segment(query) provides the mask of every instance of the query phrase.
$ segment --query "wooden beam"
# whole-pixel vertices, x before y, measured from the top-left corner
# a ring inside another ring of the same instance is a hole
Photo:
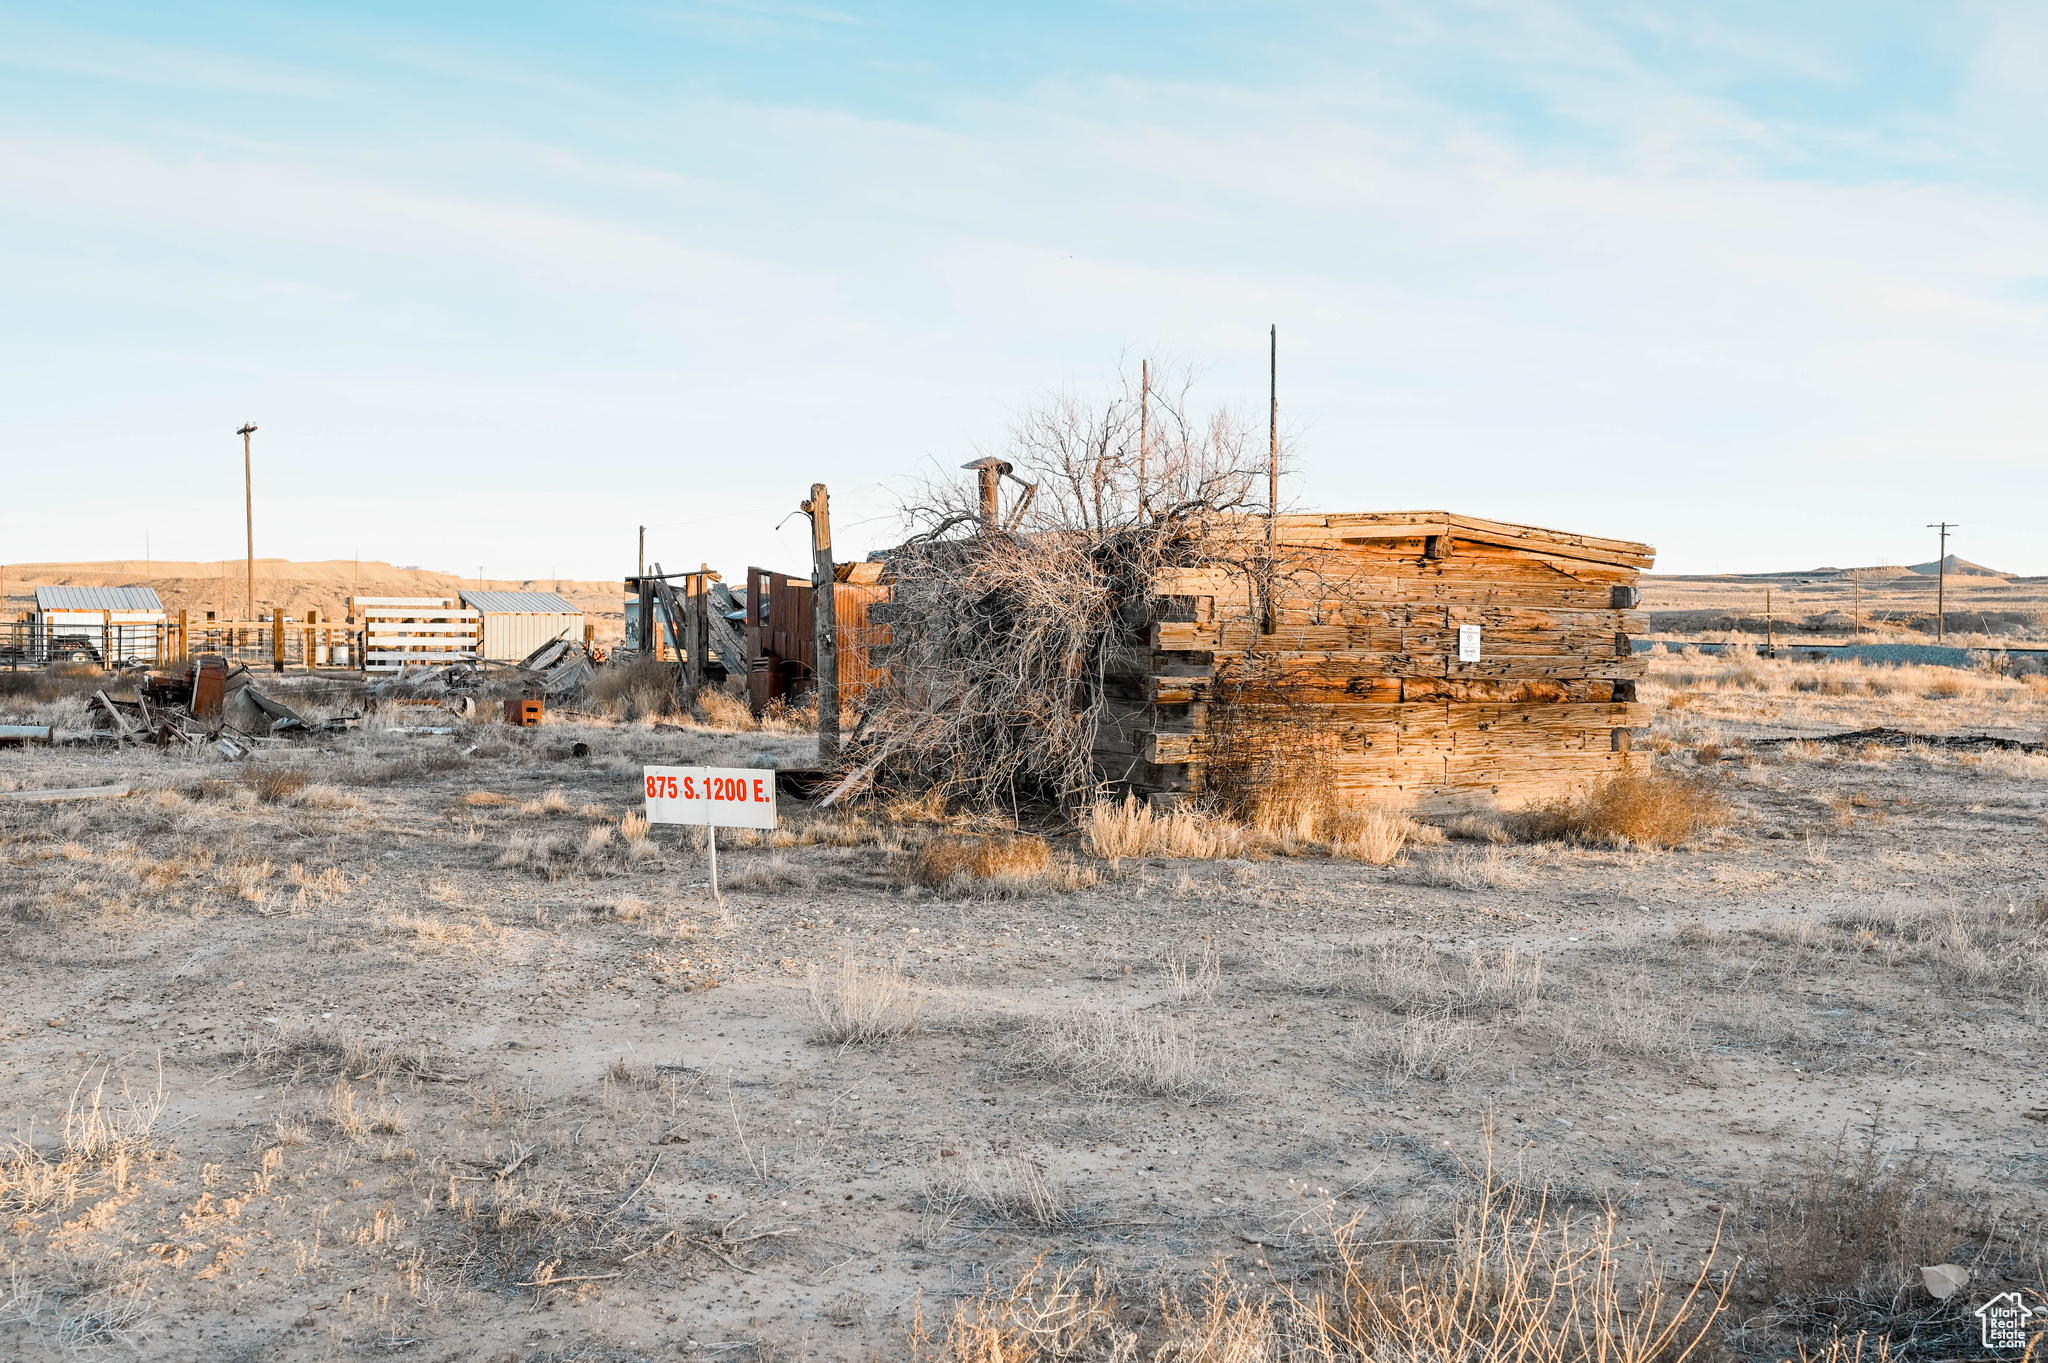
[[[814,597],[813,606],[815,671],[818,709],[818,755],[821,766],[835,766],[839,756],[840,702],[839,667],[837,639],[836,568],[834,563],[827,486],[821,483],[812,485],[810,499],[800,505],[809,516],[812,528]]]

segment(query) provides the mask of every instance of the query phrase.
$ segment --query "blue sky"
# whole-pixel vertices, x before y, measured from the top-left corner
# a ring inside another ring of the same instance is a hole
[[[1261,406],[1266,326],[1280,326],[1284,421],[1299,467],[1287,494],[1302,509],[1438,507],[1653,541],[1668,571],[1755,570],[1932,558],[1931,520],[1959,521],[1958,553],[2014,570],[2048,574],[2043,445],[2048,406],[2048,11],[2038,5],[1114,4],[992,7],[767,2],[629,5],[0,6],[0,561],[141,556],[209,559],[241,552],[239,424],[257,422],[259,555],[364,557],[500,576],[608,576],[631,570],[635,525],[647,522],[653,558],[800,568],[801,524],[775,525],[817,479],[832,484],[849,550],[889,541],[891,489],[999,440],[1012,410],[1050,387],[1097,387],[1126,357],[1193,363],[1214,400]]]

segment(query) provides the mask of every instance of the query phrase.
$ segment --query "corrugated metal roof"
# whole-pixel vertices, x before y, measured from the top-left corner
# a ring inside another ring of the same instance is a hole
[[[160,599],[154,589],[143,587],[39,586],[35,589],[38,610],[86,610],[151,611],[164,609]]]
[[[486,591],[464,591],[460,594],[466,607],[489,613],[535,613],[582,614],[582,610],[555,593],[537,592]]]

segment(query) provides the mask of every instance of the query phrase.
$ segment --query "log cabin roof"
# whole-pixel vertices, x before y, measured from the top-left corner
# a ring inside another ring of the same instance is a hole
[[[1296,543],[1300,538],[1325,537],[1358,542],[1442,535],[1550,556],[1645,569],[1653,565],[1656,550],[1648,544],[1499,521],[1441,510],[1281,515],[1278,528],[1282,540]]]

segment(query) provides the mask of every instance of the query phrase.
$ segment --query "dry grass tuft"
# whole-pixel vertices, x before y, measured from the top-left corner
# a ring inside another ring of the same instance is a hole
[[[371,1134],[398,1134],[404,1130],[403,1111],[399,1103],[379,1095],[359,1103],[357,1092],[346,1080],[337,1082],[329,1096],[321,1116],[326,1125],[356,1145],[366,1144]]]
[[[1121,802],[1097,801],[1082,818],[1083,836],[1091,852],[1114,863],[1140,857],[1223,858],[1241,855],[1246,841],[1244,830],[1233,823],[1207,815],[1181,802],[1163,810],[1132,795]]]
[[[1082,1091],[1177,1098],[1189,1101],[1214,1101],[1226,1095],[1221,1062],[1197,1037],[1180,1029],[1170,1020],[1153,1020],[1128,1009],[1079,1009],[1036,1019],[1022,1028],[1004,1064],[1012,1073],[1060,1078]]]
[[[709,728],[728,731],[753,731],[759,727],[746,701],[722,690],[706,689],[697,695],[696,708],[699,718]]]
[[[0,1147],[0,1209],[28,1218],[53,1209],[61,1212],[87,1197],[126,1192],[145,1164],[159,1157],[153,1143],[154,1128],[166,1105],[162,1088],[138,1096],[124,1085],[118,1097],[107,1093],[108,1066],[87,1069],[75,1086],[61,1124],[61,1145],[52,1152],[38,1147],[28,1135]]]
[[[309,772],[301,767],[251,763],[242,770],[241,777],[243,784],[266,803],[278,803],[298,794],[307,787],[311,779]]]
[[[1038,836],[998,834],[989,836],[943,835],[931,838],[918,847],[908,866],[911,882],[955,893],[989,890],[1012,893],[1076,889],[1094,883],[1093,873],[1055,856],[1048,840]]]
[[[1488,814],[1466,814],[1456,817],[1443,827],[1442,832],[1450,838],[1484,842],[1494,844],[1505,844],[1513,841],[1513,835],[1499,816]]]
[[[942,1158],[923,1171],[923,1199],[926,1211],[944,1224],[967,1212],[990,1221],[1049,1230],[1068,1224],[1074,1217],[1071,1191],[1050,1173],[1040,1161],[1028,1155],[997,1154],[986,1158],[962,1157]]]
[[[1362,1035],[1354,1049],[1361,1068],[1378,1071],[1383,1090],[1397,1090],[1418,1079],[1449,1084],[1470,1073],[1479,1030],[1472,1021],[1446,1012],[1410,1015],[1391,1028],[1372,1028]]]
[[[1373,808],[1340,808],[1328,801],[1310,800],[1289,786],[1280,791],[1285,798],[1260,796],[1250,827],[1225,816],[1180,802],[1161,808],[1130,796],[1120,802],[1097,801],[1082,817],[1082,832],[1090,852],[1115,864],[1124,859],[1150,857],[1217,859],[1241,857],[1258,850],[1297,854],[1318,849],[1375,865],[1390,865],[1408,845],[1443,841],[1440,832],[1397,813]]]
[[[1543,956],[1509,947],[1493,955],[1476,949],[1464,955],[1441,952],[1423,943],[1397,942],[1306,960],[1290,957],[1273,962],[1279,976],[1304,993],[1362,998],[1393,1013],[1421,1015],[1473,1015],[1489,1017],[1526,1009],[1537,1002],[1542,989]]]
[[[1175,1363],[1266,1363],[1289,1359],[1499,1363],[1525,1358],[1571,1363],[1682,1363],[1705,1356],[1725,1296],[1715,1289],[1718,1240],[1695,1269],[1676,1280],[1620,1231],[1612,1213],[1574,1218],[1547,1193],[1497,1178],[1489,1162],[1443,1235],[1403,1226],[1367,1226],[1357,1217],[1324,1231],[1327,1270],[1321,1281],[1305,1288],[1241,1281],[1219,1266],[1192,1300],[1170,1289],[1161,1294],[1158,1338],[1145,1341],[1143,1357]],[[959,1306],[941,1336],[933,1337],[920,1314],[912,1328],[912,1358],[950,1363],[1036,1363],[1040,1360],[1132,1360],[1141,1356],[1138,1333],[1125,1326],[1115,1295],[1100,1274],[1076,1265],[1048,1273],[1043,1258],[1026,1269],[1006,1291],[990,1283],[979,1300]]]
[[[1763,1315],[1745,1324],[1742,1333],[1790,1334],[1802,1350],[1823,1356],[1850,1332],[1914,1350],[1913,1357],[1976,1356],[1977,1331],[1964,1294],[1944,1304],[1925,1291],[1920,1269],[1927,1264],[1969,1264],[1976,1279],[2036,1282],[2048,1266],[2039,1230],[1991,1212],[1951,1183],[1928,1155],[1882,1148],[1873,1130],[1854,1144],[1845,1133],[1813,1155],[1790,1186],[1756,1198],[1749,1209],[1756,1232],[1744,1266],[1743,1284]]]
[[[333,785],[323,784],[308,784],[298,794],[295,802],[302,808],[330,811],[363,811],[369,808],[368,803],[361,798],[343,791]]]
[[[1423,883],[1469,891],[1522,889],[1530,883],[1532,874],[1528,867],[1506,854],[1499,845],[1489,845],[1483,854],[1477,855],[1462,847],[1452,850],[1448,856],[1440,856],[1420,873]]]
[[[1178,1003],[1211,997],[1222,981],[1221,961],[1213,946],[1205,943],[1199,954],[1191,955],[1182,951],[1168,951],[1166,958],[1170,994]]]
[[[1402,815],[1374,808],[1344,809],[1332,818],[1327,840],[1333,853],[1378,866],[1385,866],[1393,863],[1412,839],[1426,838],[1421,825]]]
[[[911,1357],[919,1363],[1047,1363],[1053,1360],[1112,1360],[1122,1363],[1135,1357],[1136,1333],[1122,1326],[1118,1304],[1101,1271],[1073,1265],[1048,1271],[1045,1262],[1049,1250],[1028,1266],[1005,1292],[989,1279],[979,1300],[959,1305],[941,1337],[933,1337],[926,1328],[921,1301],[911,1329]],[[1188,1363],[1199,1363],[1201,1354],[1183,1354]],[[1258,1356],[1243,1355],[1247,1363]]]
[[[629,663],[609,665],[598,669],[591,685],[591,705],[598,712],[617,719],[632,722],[659,715],[670,715],[679,712],[678,694],[681,686],[681,665],[648,659],[639,659]]]
[[[471,807],[499,807],[513,803],[510,798],[487,790],[478,790],[467,793],[462,799],[461,804]]]
[[[1715,783],[1700,777],[1679,776],[1652,766],[1638,765],[1619,772],[1580,794],[1531,809],[1518,820],[1526,836],[1542,839],[1567,839],[1604,844],[1673,847],[1690,841],[1707,829],[1725,823],[1733,811]]]
[[[541,797],[523,802],[518,811],[522,816],[531,817],[570,812],[571,806],[565,793],[557,787],[546,792]]]
[[[809,1001],[818,1022],[815,1039],[830,1045],[869,1045],[895,1040],[913,1033],[919,1024],[923,1002],[898,967],[865,967],[848,958],[835,975],[827,975],[814,966],[808,974]]]

